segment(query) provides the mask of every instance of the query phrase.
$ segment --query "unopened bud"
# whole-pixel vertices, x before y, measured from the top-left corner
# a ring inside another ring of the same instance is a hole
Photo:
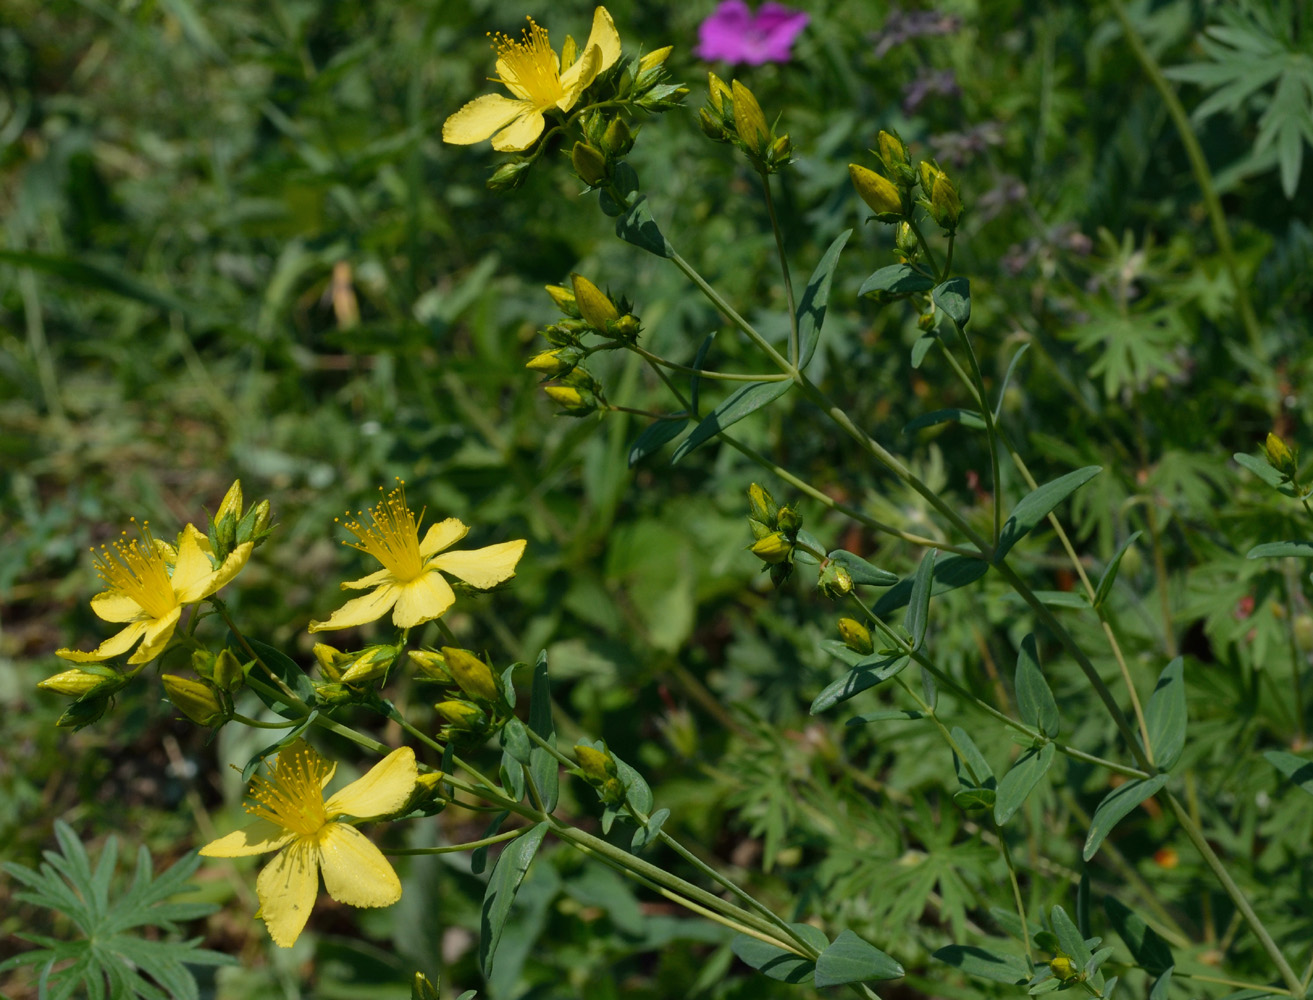
[[[768,490],[756,483],[752,483],[748,490],[750,510],[749,517],[772,528],[776,525],[779,508]]]
[[[369,647],[355,655],[343,672],[341,678],[342,683],[353,685],[364,684],[384,676],[397,657],[398,651],[395,647],[388,645],[378,645]]]
[[[852,592],[854,585],[851,575],[846,568],[839,563],[832,560],[827,560],[822,563],[818,578],[818,587],[823,595],[832,599],[842,598]]]
[[[212,726],[224,721],[224,710],[212,688],[201,681],[168,674],[163,674],[162,679],[165,690],[170,702],[190,720],[202,726]]]
[[[733,105],[733,93],[729,86],[714,73],[709,73],[709,102],[715,111],[723,117],[727,104],[732,111]]]
[[[617,320],[620,315],[615,305],[598,287],[586,278],[577,274],[572,274],[571,279],[577,304],[582,318],[599,333],[607,333],[607,322]]]
[[[559,309],[570,318],[581,318],[577,305],[574,292],[570,289],[561,286],[547,285],[545,289]]]
[[[698,115],[699,126],[703,134],[714,141],[721,142],[729,141],[723,122],[719,120],[706,109],[701,108]]]
[[[487,182],[487,187],[494,191],[507,191],[516,189],[523,184],[530,161],[524,160],[517,160],[503,164],[492,174]]]
[[[634,342],[641,331],[641,324],[638,318],[632,314],[626,313],[612,324],[612,331],[618,339],[630,342]]]
[[[587,778],[600,783],[616,776],[617,770],[615,762],[608,751],[596,749],[587,745],[581,744],[574,747],[574,752],[580,769]]]
[[[873,651],[873,641],[868,628],[860,622],[854,619],[845,617],[838,620],[838,630],[841,638],[847,647],[857,653],[864,656],[870,655]]]
[[[768,167],[774,172],[778,171],[793,161],[793,149],[790,137],[787,133],[777,137],[772,141],[766,158]]]
[[[939,169],[933,164],[927,161],[921,161],[918,168],[919,178],[921,187],[924,194],[927,199],[932,198],[934,183],[940,173]]]
[[[411,1000],[440,1000],[439,988],[434,985],[423,972],[415,971],[411,985]]]
[[[243,510],[243,496],[240,480],[236,480],[229,488],[214,516],[214,520],[217,524],[227,516],[231,516],[235,521],[241,518]]]
[[[245,675],[242,664],[229,648],[225,647],[214,660],[213,669],[211,677],[217,688],[228,693],[236,692],[244,683]]]
[[[453,728],[470,731],[476,731],[484,727],[487,722],[487,715],[477,706],[465,701],[453,699],[435,704],[435,709]]]
[[[408,656],[416,668],[421,679],[445,683],[449,683],[453,680],[446,668],[446,663],[441,653],[435,651],[419,649],[409,651]]]
[[[608,176],[608,171],[606,159],[602,152],[582,142],[576,142],[571,155],[572,166],[579,177],[592,188],[604,184]]]
[[[37,683],[37,688],[69,697],[80,698],[101,689],[115,685],[113,679],[97,673],[79,669],[71,669],[51,676]]]
[[[1055,978],[1065,983],[1077,978],[1079,974],[1077,967],[1070,957],[1063,955],[1057,955],[1049,963],[1049,968]]]
[[[673,46],[667,46],[650,52],[641,57],[639,65],[639,72],[640,76],[649,71],[664,64],[664,63],[673,50]]]
[[[445,659],[448,672],[465,695],[478,701],[494,704],[501,700],[501,690],[493,673],[485,662],[470,652],[462,649],[447,647],[443,647],[441,652]]]
[[[777,518],[777,527],[788,536],[793,537],[803,524],[803,519],[800,513],[791,505],[780,507]]]
[[[1292,451],[1282,438],[1269,431],[1264,446],[1264,450],[1268,463],[1285,478],[1293,478],[1296,472],[1296,461]]]
[[[321,674],[329,681],[340,681],[345,670],[354,658],[351,654],[345,653],[325,643],[315,643],[312,652],[319,666]]]
[[[931,197],[931,213],[937,223],[946,230],[954,230],[957,226],[962,210],[960,199],[956,188],[946,174],[941,172],[934,182]]]
[[[634,134],[623,118],[617,117],[609,122],[603,136],[603,148],[608,155],[616,158],[624,156],[634,147]]]
[[[578,347],[563,347],[553,350],[541,352],[533,357],[526,363],[525,367],[541,373],[549,378],[560,377],[572,371],[583,357],[585,353]]]
[[[878,133],[877,142],[879,154],[887,169],[893,170],[899,165],[908,165],[908,159],[906,147],[896,134],[883,130]]]
[[[880,221],[894,221],[903,215],[903,201],[900,192],[889,179],[878,173],[858,164],[849,164],[848,168],[853,185],[862,200],[873,210]]]
[[[793,544],[781,531],[776,531],[756,541],[751,547],[752,553],[768,564],[780,563],[788,559],[794,548]]]
[[[207,680],[213,680],[216,660],[216,655],[206,649],[198,649],[193,651],[190,658],[191,667],[197,675]]]
[[[247,512],[238,526],[236,541],[239,545],[249,541],[254,541],[257,547],[262,544],[272,522],[272,512],[269,500],[265,499],[259,502]]]
[[[567,415],[576,416],[582,416],[592,412],[596,409],[595,403],[589,400],[575,387],[563,385],[544,386],[544,391]]]
[[[749,152],[760,155],[771,140],[771,135],[761,108],[752,92],[736,79],[732,84],[732,97],[736,131],[741,141]]]
[[[895,248],[901,254],[907,257],[913,256],[918,248],[918,240],[909,222],[903,222],[898,225],[895,231]]]

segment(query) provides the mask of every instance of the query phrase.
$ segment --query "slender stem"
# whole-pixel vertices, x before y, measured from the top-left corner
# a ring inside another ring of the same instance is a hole
[[[1302,680],[1302,656],[1295,631],[1296,611],[1296,596],[1300,591],[1294,560],[1286,559],[1281,562],[1286,591],[1286,609],[1287,613],[1286,630],[1290,649],[1292,668],[1292,683],[1297,740],[1302,744],[1305,740],[1304,699]]]
[[[1160,532],[1158,528],[1156,508],[1152,500],[1146,497],[1145,510],[1145,517],[1150,536],[1155,576],[1160,597],[1160,603],[1163,623],[1164,645],[1168,658],[1174,658],[1177,652],[1176,641],[1173,629],[1167,570]]]
[[[1182,972],[1177,969],[1173,969],[1173,979],[1178,977],[1191,980],[1229,986],[1235,988],[1288,996],[1292,995],[1290,990],[1271,984],[1260,984],[1197,973]]]
[[[290,688],[264,661],[251,646],[242,632],[233,621],[223,601],[211,595],[208,600],[219,613],[236,639],[249,656],[262,668],[281,691],[283,700],[293,701],[305,708]]]
[[[523,827],[518,829],[475,841],[454,845],[425,848],[394,849],[382,848],[384,854],[403,856],[412,855],[433,855],[463,852],[515,839],[527,833],[531,827]]]
[[[1231,876],[1225,865],[1212,849],[1202,831],[1194,822],[1178,799],[1168,791],[1165,798],[1177,820],[1240,913],[1277,969],[1292,994],[1301,997],[1304,992],[1304,985],[1294,971],[1264,925],[1255,912],[1247,897]]]
[[[993,545],[997,547],[1001,534],[1002,486],[1001,481],[999,452],[999,444],[994,422],[993,411],[986,396],[983,377],[973,345],[964,328],[958,325],[956,320],[951,320],[965,347],[986,432],[987,444],[990,453],[993,490]]]
[[[239,713],[234,713],[230,719],[252,728],[263,729],[284,729],[291,728],[299,724],[296,720],[286,720],[279,722],[269,722],[253,719]]]
[[[1123,29],[1127,42],[1136,58],[1163,100],[1180,138],[1202,197],[1212,230],[1233,288],[1240,317],[1249,339],[1250,347],[1257,357],[1261,350],[1261,330],[1250,298],[1248,281],[1242,275],[1238,258],[1229,231],[1223,207],[1217,194],[1206,158],[1190,123],[1187,113],[1152,54],[1145,45],[1120,0],[1111,0],[1111,6]]]
[[[627,348],[650,362],[672,370],[712,380],[755,382],[791,381],[792,376],[786,373],[772,373],[754,374],[730,373],[696,368],[679,364],[648,351],[637,344],[625,344]]]
[[[745,334],[784,372],[792,374],[795,370],[793,365],[784,357],[745,319],[683,258],[676,251],[670,250],[670,259],[720,312]]]
[[[918,242],[925,253],[934,275],[937,284],[947,276],[947,270],[940,270],[932,248],[922,233],[913,213],[909,213],[906,217],[910,227]]]
[[[791,366],[795,367],[800,364],[799,326],[791,275],[782,234],[773,200],[768,174],[764,168],[759,168],[766,206],[777,249],[780,267],[786,292],[790,322],[789,356]]]
[[[1001,827],[996,823],[997,838],[1003,858],[1008,870],[1010,882],[1023,933],[1023,942],[1027,958],[1033,961],[1033,953],[1026,912],[1020,889],[1018,877],[1009,846]]]

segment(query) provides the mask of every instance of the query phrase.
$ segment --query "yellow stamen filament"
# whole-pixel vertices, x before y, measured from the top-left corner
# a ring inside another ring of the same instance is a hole
[[[491,36],[503,75],[498,80],[513,91],[525,94],[537,107],[548,107],[563,99],[564,93],[560,80],[560,70],[556,55],[550,46],[547,31],[529,17],[529,26],[518,41],[500,33]]]
[[[358,538],[359,542],[344,542],[374,557],[400,582],[408,582],[422,575],[424,564],[419,551],[419,527],[423,517],[423,510],[418,521],[407,506],[403,481],[398,480],[399,486],[387,494],[368,513],[373,524],[367,525],[361,520],[343,521],[343,526]],[[357,518],[364,519],[364,512],[357,512]]]
[[[331,764],[307,747],[300,751],[284,749],[271,767],[269,780],[259,776],[253,777],[250,794],[256,801],[244,807],[248,813],[268,820],[288,831],[305,836],[316,834],[328,822],[322,790],[325,780],[331,772]]]
[[[142,539],[129,539],[126,531],[109,546],[103,546],[93,559],[96,570],[109,589],[120,592],[134,602],[153,619],[162,618],[178,605],[163,554],[155,545],[147,521],[141,525]]]

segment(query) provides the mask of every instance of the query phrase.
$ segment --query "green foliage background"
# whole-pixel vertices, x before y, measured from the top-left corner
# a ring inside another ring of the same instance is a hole
[[[712,443],[672,468],[661,454],[627,467],[638,418],[559,419],[522,366],[555,311],[540,287],[577,271],[635,302],[651,349],[688,361],[719,320],[672,269],[611,237],[611,226],[553,153],[513,195],[485,192],[494,153],[440,144],[442,119],[488,86],[487,30],[518,31],[523,11],[492,2],[9,2],[0,30],[0,687],[9,755],[0,768],[0,852],[32,866],[61,816],[83,837],[149,845],[159,869],[206,838],[212,817],[239,809],[240,785],[225,767],[256,748],[246,733],[205,734],[174,721],[153,677],[98,725],[73,735],[52,728],[62,706],[33,685],[58,668],[53,649],[99,642],[102,626],[86,605],[97,584],[84,552],[137,516],[167,532],[215,507],[231,479],[272,500],[281,527],[229,594],[245,630],[310,663],[306,623],[337,606],[337,581],[361,575],[332,520],[401,476],[415,505],[468,522],[477,541],[531,540],[512,590],[462,605],[450,626],[506,663],[548,649],[564,734],[598,736],[647,775],[678,831],[773,903],[864,934],[905,964],[908,990],[963,997],[982,989],[926,956],[944,943],[1005,931],[990,914],[1006,876],[993,850],[945,792],[949,754],[926,727],[808,716],[811,698],[842,669],[821,647],[838,615],[802,577],[774,594],[746,550],[744,489],[763,473]],[[1305,725],[1286,693],[1308,656],[1288,633],[1309,610],[1295,575],[1242,557],[1254,543],[1300,535],[1293,514],[1229,459],[1275,429],[1296,443],[1310,416],[1313,188],[1301,174],[1310,104],[1310,26],[1295,4],[1135,3],[1131,17],[1196,117],[1259,324],[1248,334],[1177,133],[1109,11],[1089,3],[946,3],[957,30],[875,51],[887,5],[819,2],[789,64],[737,70],[800,151],[777,191],[799,283],[841,229],[858,228],[837,273],[819,363],[826,386],[868,428],[977,519],[985,519],[988,459],[981,437],[952,423],[905,434],[913,417],[970,402],[942,366],[909,367],[916,316],[856,299],[863,277],[889,260],[890,236],[852,195],[845,170],[889,127],[951,171],[970,211],[957,249],[991,386],[1023,344],[1030,347],[1003,401],[1004,425],[1041,482],[1083,464],[1105,467],[1066,512],[1093,573],[1135,529],[1147,532],[1123,566],[1114,602],[1142,692],[1177,647],[1187,654],[1193,781],[1283,939],[1308,929],[1310,809],[1264,764],[1238,763],[1235,747],[1299,747]],[[732,962],[724,934],[632,891],[614,876],[558,851],[525,881],[488,996],[798,996]],[[207,996],[293,996],[303,978],[318,996],[405,996],[415,968],[481,989],[472,954],[482,885],[463,860],[424,860],[405,866],[406,895],[396,911],[323,910],[291,956],[270,948],[238,886],[254,872],[201,868],[199,894],[226,907],[199,927],[207,946],[240,955],[244,970],[200,970]],[[632,159],[667,235],[763,332],[785,335],[772,240],[749,172],[681,111],[645,124]],[[1173,922],[1255,976],[1264,959],[1163,817],[1142,810],[1088,868],[1095,894],[1150,880]],[[938,534],[920,499],[863,465],[810,407],[785,402],[735,428],[746,441],[836,497],[913,531]],[[933,654],[970,688],[1007,703],[1015,649],[1034,621],[994,580],[936,602]],[[1075,906],[1080,840],[1107,775],[1061,766],[1026,806],[1026,831],[1013,846],[1049,876],[1026,887],[1033,904]],[[707,4],[612,6],[626,46],[675,44],[670,66],[701,103],[707,68],[691,52]],[[919,554],[873,538],[803,502],[809,531],[907,573]],[[643,368],[620,356],[597,370],[612,398],[640,407],[670,406]],[[1023,548],[1036,587],[1071,591],[1057,548],[1047,537]],[[958,90],[908,108],[905,87],[925,72],[952,70]],[[555,35],[585,34],[591,4],[532,11]],[[42,920],[0,883],[0,929],[7,935]],[[1018,751],[1001,732],[971,730],[998,772]],[[1076,717],[1071,742],[1095,747],[1112,739],[1101,719]],[[1061,705],[1076,697],[1076,676],[1044,661]],[[728,333],[715,344],[719,369],[751,357]],[[1090,650],[1100,645],[1097,622],[1063,611]],[[442,815],[445,834],[478,836],[479,820]],[[338,320],[348,281],[360,323]]]

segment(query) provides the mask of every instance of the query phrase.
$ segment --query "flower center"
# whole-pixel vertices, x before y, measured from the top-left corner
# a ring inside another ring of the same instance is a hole
[[[550,45],[547,31],[529,17],[529,28],[523,30],[521,39],[517,41],[501,33],[491,35],[502,75],[498,80],[514,93],[522,95],[540,109],[556,105],[564,96],[557,57]]]
[[[325,778],[331,773],[331,764],[308,746],[284,748],[271,768],[269,779],[258,776],[253,777],[250,793],[255,801],[245,807],[248,813],[268,820],[286,830],[304,836],[313,835],[325,825],[327,818],[322,790]]]
[[[398,581],[404,583],[414,580],[423,573],[424,563],[419,551],[419,524],[407,505],[404,492],[404,482],[399,481],[399,486],[384,497],[369,511],[370,526],[360,520],[344,521],[344,527],[358,538],[358,542],[345,543],[375,557]],[[365,513],[357,511],[357,518],[363,519]]]
[[[178,606],[163,553],[157,548],[149,531],[148,522],[141,524],[142,539],[129,539],[126,532],[109,546],[104,546],[93,560],[95,568],[109,589],[120,592],[134,602],[153,619],[160,619]]]

